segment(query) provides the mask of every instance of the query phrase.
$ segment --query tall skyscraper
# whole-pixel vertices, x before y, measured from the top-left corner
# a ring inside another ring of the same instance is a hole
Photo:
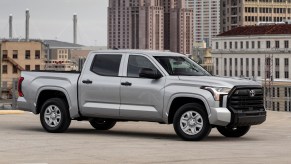
[[[139,49],[168,50],[185,54],[191,54],[192,48],[193,22],[191,21],[193,16],[193,11],[185,8],[185,1],[183,0],[132,0],[109,0],[108,15],[108,48],[133,49]]]
[[[291,0],[234,0],[236,1],[230,0],[221,0],[221,32],[228,31],[236,27],[241,26],[251,25],[255,25],[259,22],[281,22],[285,20],[291,20]]]
[[[204,42],[202,41],[206,42],[207,47],[211,47],[212,38],[220,33],[220,0],[186,0],[186,7],[194,10],[194,18],[193,16],[194,22],[194,44],[198,44]]]

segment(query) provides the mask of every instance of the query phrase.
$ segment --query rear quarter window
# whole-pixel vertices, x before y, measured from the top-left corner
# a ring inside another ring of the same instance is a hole
[[[122,55],[113,55],[108,54],[104,55],[95,55],[95,56],[92,63],[91,68],[90,70],[95,73],[99,75],[106,76],[118,76]]]

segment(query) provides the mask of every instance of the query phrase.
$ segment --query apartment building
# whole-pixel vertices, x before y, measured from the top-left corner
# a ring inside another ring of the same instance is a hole
[[[281,22],[285,20],[291,20],[291,0],[221,0],[221,28],[220,27],[221,32],[225,32],[239,26],[255,25],[259,22]]]
[[[242,77],[260,81],[272,91],[266,91],[266,93],[271,92],[272,99],[268,100],[269,105],[268,108],[274,110],[291,111],[291,103],[290,99],[291,91],[291,73],[290,69],[291,53],[291,24],[284,24],[282,25],[249,26],[238,27],[223,33],[214,38],[213,41],[212,54],[214,67],[213,68],[214,75],[232,77]],[[272,87],[268,86],[271,81]]]
[[[7,97],[12,87],[12,80],[15,78],[19,78],[20,74],[21,71],[28,70],[28,71],[33,70],[43,70],[44,68],[44,63],[46,56],[45,46],[44,45],[41,41],[37,40],[26,41],[22,40],[2,40],[1,43],[1,51],[2,61],[1,65],[2,65],[1,77],[2,85],[1,83],[2,91],[3,95],[4,93],[4,97]]]
[[[108,15],[108,48],[113,49],[113,48],[126,49],[142,49],[165,50],[169,50],[186,54],[190,54],[192,50],[193,23],[192,19],[193,15],[193,11],[185,8],[185,0],[177,1],[179,0],[129,0],[131,1],[123,0],[109,0]]]
[[[194,24],[193,28],[194,32],[194,46],[200,43],[205,42],[207,46],[207,47],[211,47],[212,39],[212,38],[220,33],[220,0],[186,0],[186,8],[192,9],[194,12],[193,21],[194,19]]]

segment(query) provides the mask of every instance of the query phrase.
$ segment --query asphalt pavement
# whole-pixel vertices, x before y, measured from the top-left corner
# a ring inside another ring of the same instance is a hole
[[[12,113],[4,115],[0,115],[0,163],[26,163],[43,163],[104,163],[184,163],[208,163],[227,163],[231,164],[240,163],[257,163],[272,164],[291,163],[291,113],[281,112],[274,112],[268,111],[267,121],[262,125],[252,127],[249,133],[244,137],[234,139],[226,138],[219,134],[216,129],[213,129],[209,136],[205,140],[198,142],[186,142],[177,137],[173,129],[172,125],[162,125],[157,123],[139,122],[126,122],[118,123],[112,130],[106,131],[97,131],[92,128],[88,122],[81,122],[73,121],[69,129],[66,133],[58,134],[51,134],[44,131],[41,126],[39,121],[39,117],[29,113]]]

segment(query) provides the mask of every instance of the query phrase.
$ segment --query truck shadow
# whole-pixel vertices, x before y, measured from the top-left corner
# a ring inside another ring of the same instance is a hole
[[[182,140],[173,132],[173,133],[164,132],[136,131],[124,130],[114,129],[106,131],[98,131],[93,129],[81,128],[72,128],[68,129],[65,133],[61,133],[64,134],[68,137],[71,135],[94,135],[103,137],[124,138],[146,139],[153,139],[177,141],[186,142]],[[237,142],[256,141],[260,139],[246,136],[241,138],[228,138],[218,135],[214,134],[214,135],[211,134],[203,140],[198,142],[230,142],[234,141]],[[17,130],[36,132],[37,132],[48,133],[40,127],[17,127]],[[49,133],[47,134],[54,135],[59,135],[57,134]]]

